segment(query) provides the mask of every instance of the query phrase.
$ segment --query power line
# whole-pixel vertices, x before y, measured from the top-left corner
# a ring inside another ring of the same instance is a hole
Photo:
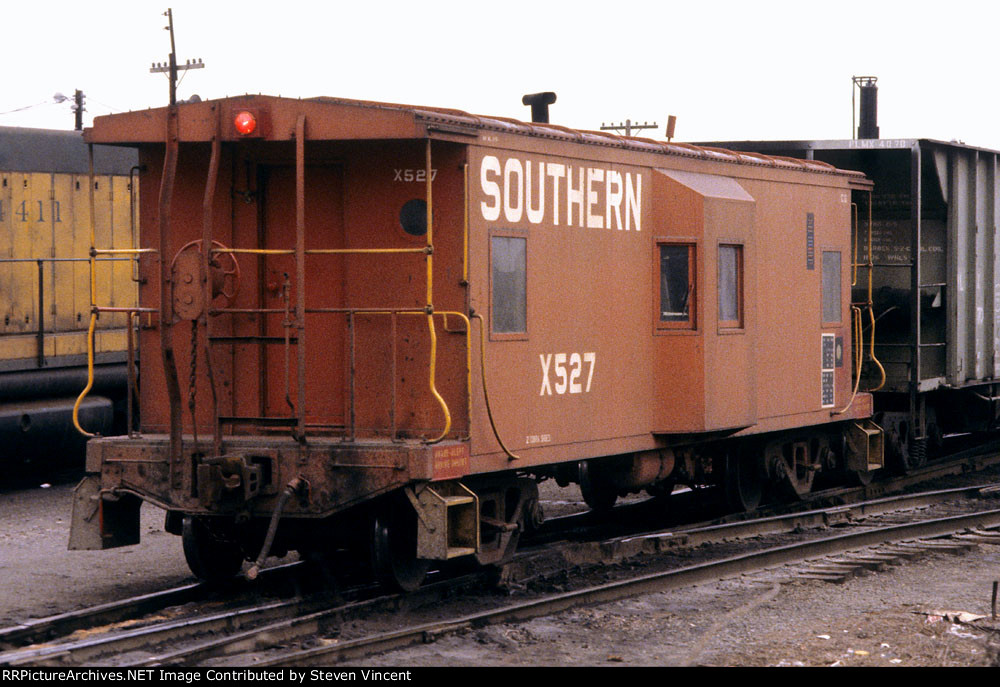
[[[26,106],[3,112],[0,112],[0,115],[5,115],[23,111],[37,107],[41,105],[54,104],[61,102],[54,100],[48,100]]]

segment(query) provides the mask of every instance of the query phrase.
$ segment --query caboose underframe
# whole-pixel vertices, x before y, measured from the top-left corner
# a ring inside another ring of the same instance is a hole
[[[293,547],[317,555],[360,538],[370,543],[374,568],[400,586],[417,584],[429,561],[475,555],[480,563],[499,563],[511,555],[519,533],[538,519],[536,484],[524,475],[580,482],[589,501],[598,507],[629,491],[688,483],[722,482],[742,506],[751,507],[765,478],[808,492],[815,473],[827,470],[867,475],[881,464],[878,429],[862,424],[871,413],[871,396],[857,392],[851,306],[851,194],[869,188],[864,178],[827,167],[475,117],[464,113],[329,99],[293,100],[256,96],[98,118],[89,140],[140,147],[145,252],[139,268],[143,367],[141,434],[90,442],[86,478],[76,495],[72,546],[102,548],[136,541],[140,498],[168,510],[168,530],[184,535],[191,568],[204,577],[226,576],[242,561]],[[234,115],[254,119],[251,132],[232,129]]]

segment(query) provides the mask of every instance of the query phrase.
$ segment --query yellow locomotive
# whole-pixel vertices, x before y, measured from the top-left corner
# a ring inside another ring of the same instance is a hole
[[[0,437],[5,468],[36,462],[82,462],[85,437],[74,429],[73,409],[88,380],[87,343],[92,307],[88,253],[93,231],[97,247],[132,248],[137,232],[137,188],[130,180],[138,170],[136,151],[95,145],[92,158],[80,132],[24,128],[0,127]],[[91,393],[78,405],[78,422],[89,431],[102,434],[121,433],[127,428],[127,313],[102,312],[94,330],[94,380]],[[137,302],[133,259],[124,254],[102,256],[95,269],[98,302],[126,308]],[[93,200],[88,187],[93,164]]]

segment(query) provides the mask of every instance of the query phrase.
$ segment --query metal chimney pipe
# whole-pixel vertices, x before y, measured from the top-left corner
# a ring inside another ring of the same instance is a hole
[[[548,106],[556,102],[557,98],[555,92],[539,92],[541,93],[527,94],[522,97],[522,104],[531,107],[531,121],[534,123],[549,123]]]
[[[860,93],[859,126],[856,134],[859,139],[879,139],[879,128],[877,124],[877,100],[878,90],[876,85],[877,77],[854,77],[854,83],[859,87]]]

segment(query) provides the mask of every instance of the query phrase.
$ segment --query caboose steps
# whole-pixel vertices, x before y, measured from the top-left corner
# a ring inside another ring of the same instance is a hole
[[[885,464],[884,453],[884,434],[882,428],[869,419],[862,422],[856,422],[848,424],[848,440],[847,465],[850,470],[859,471],[872,471],[883,468]]]
[[[414,489],[408,488],[404,491],[417,513],[417,556],[424,559],[445,560],[476,553],[479,548],[479,510],[478,499],[473,492],[457,481],[418,486]]]

